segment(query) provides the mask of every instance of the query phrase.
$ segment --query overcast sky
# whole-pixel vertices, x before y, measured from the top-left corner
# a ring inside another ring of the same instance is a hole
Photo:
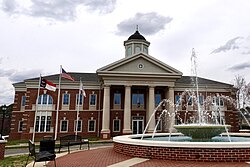
[[[83,0],[0,0],[0,104],[13,104],[14,90],[12,84],[33,77],[39,77],[40,74],[44,75],[59,74],[60,64],[69,72],[95,72],[99,68],[125,57],[123,43],[130,35],[134,33],[137,25],[141,34],[151,43],[149,50],[150,55],[181,71],[185,75],[191,75],[191,56],[193,47],[197,55],[198,75],[205,78],[232,84],[236,75],[241,75],[250,83],[250,4],[248,0],[166,0]]]

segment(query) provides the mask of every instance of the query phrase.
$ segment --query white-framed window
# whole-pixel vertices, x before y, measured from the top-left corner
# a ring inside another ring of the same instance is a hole
[[[140,94],[134,93],[132,95],[132,105],[137,105],[137,107],[144,106],[144,94]]]
[[[145,45],[143,48],[143,52],[147,54],[148,54],[148,49]]]
[[[222,97],[218,96],[214,96],[213,99],[213,103],[216,107],[217,106],[223,107],[224,106],[224,102]]]
[[[19,121],[18,128],[18,132],[22,132],[23,130],[23,121],[21,121],[23,120]]]
[[[83,95],[81,94],[80,93],[80,98],[79,105],[83,105]],[[79,95],[79,94],[76,94],[76,105],[78,105]]]
[[[131,56],[132,55],[132,51],[131,47],[128,47],[127,50],[127,56]]]
[[[69,105],[70,103],[70,94],[66,93],[64,93],[63,96],[63,102],[62,100],[63,105]]]
[[[60,131],[61,132],[68,132],[68,120],[61,120],[60,126],[61,124]]]
[[[135,48],[135,52],[136,54],[140,52],[141,52],[141,47],[140,46],[136,46]]]
[[[88,132],[95,132],[95,130],[96,120],[88,120]]]
[[[121,93],[114,93],[114,105],[121,105]]]
[[[120,132],[120,124],[121,120],[119,119],[114,119],[113,122],[113,132]]]
[[[35,132],[50,132],[51,126],[51,114],[52,116],[51,112],[44,111],[46,112],[37,112],[36,121],[35,128]]]
[[[96,94],[91,94],[90,97],[90,102],[89,100],[90,106],[96,106],[96,102],[97,96]]]
[[[47,94],[43,94],[41,95],[40,95],[38,100],[38,104],[45,105],[52,105],[53,103],[53,101],[52,96],[51,96]]]
[[[159,118],[155,120],[155,126],[156,126],[158,122],[158,125],[156,129],[158,131],[162,131],[162,120]]]
[[[22,96],[21,102],[21,106],[24,107],[26,103],[26,96]]]
[[[78,124],[77,125],[77,120],[75,120],[74,123],[74,130],[76,133],[76,125],[77,127],[77,132],[82,132],[82,120],[78,120]]]

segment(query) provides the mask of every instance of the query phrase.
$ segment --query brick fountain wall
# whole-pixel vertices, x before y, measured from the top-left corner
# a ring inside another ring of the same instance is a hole
[[[249,161],[250,159],[250,148],[191,148],[169,147],[164,147],[148,146],[132,145],[114,142],[114,148],[115,152],[130,156],[137,157],[152,159],[163,159],[167,160],[184,161],[191,161],[212,162],[242,162]]]

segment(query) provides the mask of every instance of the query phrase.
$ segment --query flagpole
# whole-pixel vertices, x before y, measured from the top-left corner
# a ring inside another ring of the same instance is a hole
[[[77,135],[78,129],[79,114],[80,102],[81,88],[82,85],[81,78],[80,76],[79,90],[78,99],[78,104],[76,118],[77,116],[76,121],[76,128],[75,135]]]
[[[55,129],[55,135],[54,139],[56,140],[57,139],[58,125],[58,119],[59,111],[60,97],[61,82],[61,75],[62,67],[60,64],[60,68],[59,81],[58,91],[57,104],[56,116]]]
[[[41,76],[41,73],[40,75],[38,85],[38,89],[36,102],[36,106],[34,118],[33,130],[32,141],[33,143],[35,139],[35,130],[36,122],[36,118],[38,107],[38,102],[40,91]]]

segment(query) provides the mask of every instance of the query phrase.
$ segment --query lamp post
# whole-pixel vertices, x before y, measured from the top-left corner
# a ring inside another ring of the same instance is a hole
[[[1,136],[0,140],[4,140],[3,135],[3,129],[5,117],[6,112],[7,108],[5,104],[4,107],[3,105],[1,109],[2,111],[2,118],[1,131]]]

